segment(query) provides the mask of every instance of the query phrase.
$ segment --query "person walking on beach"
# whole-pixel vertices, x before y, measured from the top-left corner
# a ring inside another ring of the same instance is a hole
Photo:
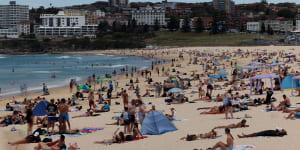
[[[62,101],[61,102],[58,106],[59,114],[60,112],[59,119],[59,129],[60,133],[65,133],[67,129],[66,124],[66,122],[68,122],[69,130],[71,130],[71,127],[69,121],[69,113],[68,115],[69,110],[69,106],[70,105],[66,104],[66,100],[64,98],[60,100]]]
[[[71,79],[69,85],[70,89],[70,93],[72,93],[73,87],[73,79]]]
[[[225,108],[225,119],[228,119],[228,113],[230,113],[232,120],[233,118],[232,105],[232,100],[231,102],[232,98],[231,92],[232,93],[230,89],[227,94],[226,95],[226,96],[223,101],[223,105]]]
[[[122,93],[122,96],[124,107],[127,106],[128,106],[128,95],[125,89]]]
[[[54,130],[54,126],[56,119],[57,121],[56,115],[58,111],[57,106],[58,105],[54,104],[54,99],[51,99],[50,102],[51,103],[47,105],[46,110],[48,117],[47,133],[49,133],[49,128],[52,127],[52,131],[51,132],[55,131]]]
[[[33,123],[34,119],[32,108],[30,105],[26,107],[26,115],[25,119],[26,119],[28,125],[27,134],[28,135],[30,135],[32,132]]]
[[[93,106],[95,109],[94,97],[94,93],[92,90],[89,94],[88,98],[89,102],[89,106],[91,110]]]

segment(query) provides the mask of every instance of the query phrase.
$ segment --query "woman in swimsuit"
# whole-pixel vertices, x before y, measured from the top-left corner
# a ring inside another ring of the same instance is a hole
[[[93,114],[93,110],[92,112],[89,108],[88,111],[85,113],[81,115],[71,117],[73,118],[86,117],[94,116],[98,116],[100,114]]]
[[[287,131],[284,129],[278,129],[274,130],[267,130],[263,131],[250,134],[246,134],[238,135],[239,138],[246,138],[251,137],[266,136],[270,136],[274,137],[278,136],[283,137],[281,136],[287,135]]]
[[[180,138],[180,140],[192,141],[202,138],[209,138],[211,139],[216,138],[217,134],[213,129],[212,131],[211,131],[207,133],[195,135],[196,134],[188,135],[185,137]]]
[[[118,130],[119,131],[119,127],[114,133],[112,139],[102,140],[104,141],[97,141],[93,143],[98,144],[106,144],[110,145],[114,143],[120,143],[125,141],[125,139],[124,132],[120,132],[117,134]]]
[[[61,135],[59,140],[57,140],[53,142],[47,143],[41,142],[33,149],[36,150],[53,150],[51,149],[56,150],[62,150],[66,149],[65,140],[65,136],[63,135]],[[74,149],[70,147],[69,149],[72,150]]]
[[[240,128],[249,127],[249,125],[246,125],[246,121],[244,118],[242,121],[236,124],[232,124],[225,126],[218,126],[213,129],[227,128]]]
[[[201,112],[200,114],[220,114],[224,113],[225,110],[223,106],[215,106],[213,107],[208,111]]]
[[[225,133],[227,136],[227,140],[226,144],[220,141],[218,143],[217,142],[213,148],[208,148],[214,150],[218,148],[221,148],[223,150],[233,150],[233,146],[234,142],[233,141],[234,139],[230,132],[230,129],[228,128],[225,129]]]

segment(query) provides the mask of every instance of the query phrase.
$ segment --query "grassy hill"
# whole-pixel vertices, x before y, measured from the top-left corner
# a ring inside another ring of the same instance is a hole
[[[168,46],[226,46],[236,46],[241,45],[241,42],[245,42],[252,41],[256,38],[258,38],[261,36],[258,34],[243,34],[229,33],[223,34],[211,35],[208,33],[198,33],[190,32],[192,33],[175,32],[162,31],[158,32],[155,32],[156,37],[149,39],[146,40],[147,45]],[[278,39],[278,36],[274,35],[263,35],[265,41],[266,40],[274,40]]]

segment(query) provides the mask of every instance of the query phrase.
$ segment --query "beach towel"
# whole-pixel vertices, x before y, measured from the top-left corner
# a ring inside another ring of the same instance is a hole
[[[88,128],[83,128],[82,131],[93,131],[104,130],[104,128],[102,127],[86,127]]]
[[[62,134],[66,137],[78,137],[83,135],[87,135],[89,133],[78,133],[76,134]],[[60,138],[61,135],[58,134],[58,135],[45,136],[48,138]]]
[[[249,150],[256,147],[255,145],[237,145],[239,146],[234,146],[233,150]],[[216,150],[223,150],[221,148],[217,148]]]
[[[189,119],[174,119],[171,121],[180,121],[180,122],[188,120]]]

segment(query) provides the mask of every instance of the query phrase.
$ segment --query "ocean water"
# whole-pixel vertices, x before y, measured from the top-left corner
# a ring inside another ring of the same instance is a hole
[[[49,89],[59,87],[67,86],[72,78],[77,80],[75,81],[80,81],[85,80],[94,73],[98,76],[103,75],[107,73],[111,74],[115,70],[119,73],[121,68],[128,66],[128,71],[131,72],[131,66],[136,66],[138,70],[145,69],[151,66],[152,62],[158,59],[148,59],[140,57],[128,56],[109,55],[99,54],[46,54],[24,55],[0,55],[0,80],[1,96],[5,97],[9,96],[18,95],[21,93],[21,88],[25,83],[28,88],[28,92],[42,91],[42,83],[46,83]],[[51,78],[52,73],[56,75],[56,78]],[[92,68],[92,64],[97,64],[95,65]]]

